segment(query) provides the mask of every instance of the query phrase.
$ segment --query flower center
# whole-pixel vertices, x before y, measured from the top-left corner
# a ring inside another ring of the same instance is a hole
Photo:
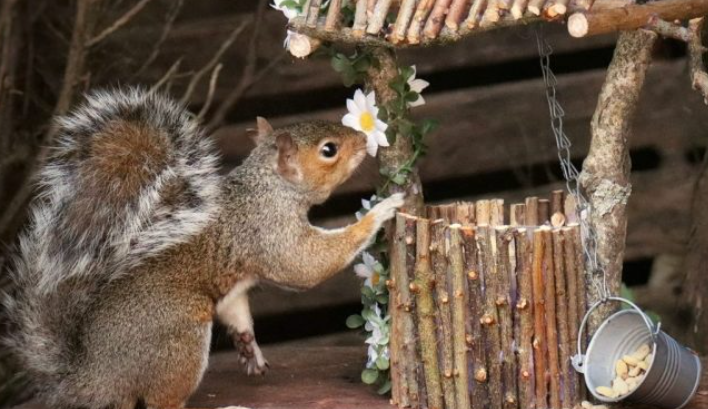
[[[373,116],[370,112],[365,112],[360,115],[360,126],[364,132],[369,132],[373,130],[375,121]]]
[[[378,273],[374,272],[372,275],[372,280],[371,280],[373,285],[375,286],[379,284],[380,280],[380,276]]]

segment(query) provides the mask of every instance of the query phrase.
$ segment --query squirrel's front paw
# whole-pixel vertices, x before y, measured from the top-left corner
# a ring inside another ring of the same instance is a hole
[[[253,333],[249,332],[245,332],[234,336],[235,347],[239,355],[239,362],[243,365],[245,370],[248,375],[264,375],[268,372],[269,364],[268,362],[264,357],[256,341]]]
[[[376,220],[379,224],[387,221],[395,216],[396,210],[404,205],[405,201],[404,202],[405,194],[403,193],[396,193],[385,199],[373,207],[372,211],[375,214]]]

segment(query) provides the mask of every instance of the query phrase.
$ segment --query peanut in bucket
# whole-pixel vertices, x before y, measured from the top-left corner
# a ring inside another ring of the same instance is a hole
[[[588,389],[596,399],[602,402],[615,402],[625,400],[653,405],[665,409],[678,409],[687,404],[695,394],[700,380],[701,368],[700,360],[693,352],[679,344],[675,340],[655,326],[647,316],[634,304],[620,297],[610,297],[606,300],[623,302],[631,305],[633,309],[620,311],[606,319],[593,336],[585,354],[581,354],[581,346],[578,342],[578,354],[573,357],[573,365],[577,371],[583,373]],[[591,312],[605,301],[600,301],[591,306],[580,328],[581,334]]]

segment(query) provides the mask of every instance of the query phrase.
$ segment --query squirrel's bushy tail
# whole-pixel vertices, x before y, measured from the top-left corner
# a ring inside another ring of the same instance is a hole
[[[79,326],[88,306],[106,284],[128,273],[147,259],[198,234],[218,212],[218,157],[213,151],[211,141],[202,134],[194,117],[178,104],[167,98],[137,89],[91,93],[83,105],[69,115],[57,120],[58,134],[57,141],[38,180],[38,195],[32,206],[30,225],[21,238],[10,272],[15,285],[4,301],[10,325],[9,344],[17,354],[23,367],[40,382],[53,383],[71,371],[72,355],[80,351]]]

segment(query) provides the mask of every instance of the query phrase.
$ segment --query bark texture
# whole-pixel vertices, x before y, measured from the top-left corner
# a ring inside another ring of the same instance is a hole
[[[580,176],[580,183],[590,203],[590,222],[597,238],[597,260],[607,277],[608,291],[613,294],[619,294],[626,235],[627,215],[627,201],[631,192],[628,141],[631,135],[631,126],[640,92],[651,60],[651,52],[657,33],[639,30],[631,32],[624,32],[620,36],[599,97],[597,107],[591,122],[591,145]],[[589,330],[591,334],[616,306],[606,305],[599,308],[589,321]],[[601,297],[595,286],[588,282],[589,300],[596,300]],[[588,269],[588,280],[602,280],[602,273]]]

